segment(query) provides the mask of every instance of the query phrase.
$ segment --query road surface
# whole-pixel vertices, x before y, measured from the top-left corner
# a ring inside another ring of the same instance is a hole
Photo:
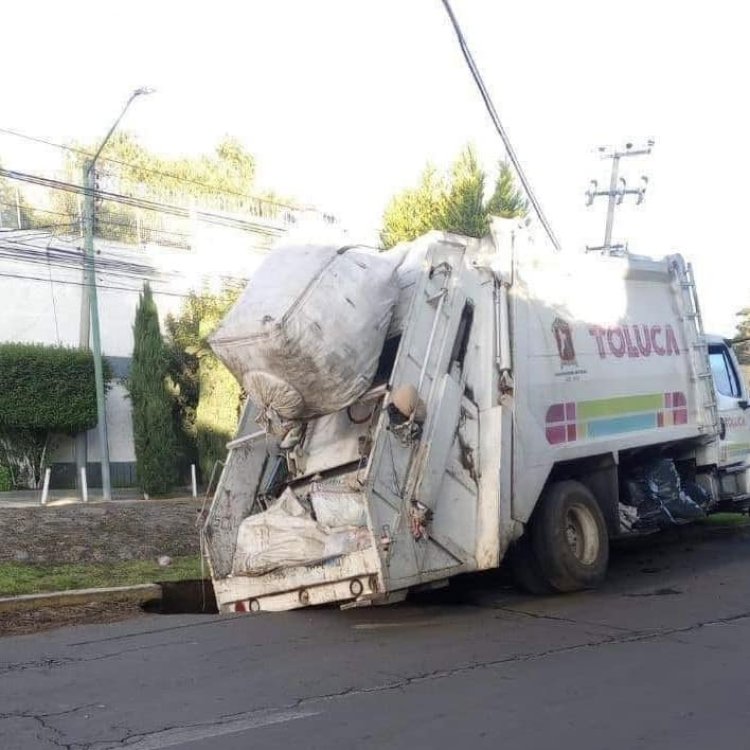
[[[71,627],[40,634],[0,639],[0,747],[4,750],[69,749],[186,750],[401,748],[574,748],[578,750],[747,748],[750,744],[750,531],[698,541],[656,542],[614,555],[610,579],[601,591],[536,600],[508,589],[497,575],[474,576],[448,591],[396,607],[346,611],[324,609],[269,615],[150,615],[115,624]]]

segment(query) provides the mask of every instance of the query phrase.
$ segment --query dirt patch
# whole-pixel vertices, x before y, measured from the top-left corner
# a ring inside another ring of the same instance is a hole
[[[17,612],[0,613],[0,636],[5,636],[35,633],[60,627],[88,624],[100,624],[109,623],[146,616],[142,609],[131,602],[109,603],[100,602],[66,607],[46,608]]]

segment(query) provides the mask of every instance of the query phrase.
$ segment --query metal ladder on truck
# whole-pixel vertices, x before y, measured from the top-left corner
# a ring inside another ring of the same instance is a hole
[[[691,358],[696,398],[696,403],[702,406],[699,423],[700,429],[708,436],[714,437],[719,431],[719,416],[710,363],[708,345],[705,335],[692,265],[686,262],[684,275],[680,273],[679,284],[682,293],[683,321],[686,341],[691,348]]]

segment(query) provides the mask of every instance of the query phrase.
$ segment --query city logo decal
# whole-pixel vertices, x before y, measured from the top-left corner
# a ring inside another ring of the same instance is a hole
[[[569,323],[560,317],[556,317],[551,326],[554,337],[561,366],[577,366],[575,347],[573,340],[571,328]]]

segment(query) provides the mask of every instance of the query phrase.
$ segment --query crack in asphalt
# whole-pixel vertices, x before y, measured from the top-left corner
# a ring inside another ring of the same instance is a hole
[[[80,706],[76,706],[72,708],[56,712],[47,712],[41,713],[26,711],[18,711],[14,712],[0,713],[0,720],[15,718],[25,718],[36,719],[40,717],[44,719],[53,718],[70,715],[87,709],[100,708],[105,706],[100,703],[91,703]]]
[[[178,646],[183,647],[185,642],[172,642],[168,641],[123,649],[114,652],[92,656],[68,657],[57,659],[47,659],[11,664],[0,668],[0,676],[10,673],[19,672],[35,669],[52,669],[82,663],[95,662],[117,657],[122,655],[159,648]]]
[[[204,627],[210,625],[222,625],[247,616],[247,614],[231,614],[226,614],[210,616],[210,619],[197,622],[139,631],[132,633],[122,634],[105,638],[95,639],[67,644],[69,647],[77,647],[104,643],[149,635],[175,631],[190,628]]]
[[[555,621],[570,624],[604,628],[612,630],[616,630],[633,634],[639,634],[647,631],[640,630],[604,623],[600,623],[545,614],[532,612],[509,606],[478,604],[479,607],[507,612],[521,615],[536,619]]]
[[[48,735],[48,739],[56,746],[63,748],[66,750],[72,750],[72,745],[64,741],[62,732],[48,723],[42,716],[30,716],[28,717],[36,721]]]
[[[20,717],[34,719],[48,732],[55,734],[49,740],[66,750],[111,750],[131,747],[135,750],[146,750],[169,747],[208,737],[235,732],[313,715],[320,712],[310,710],[317,704],[324,704],[341,699],[406,689],[425,682],[446,679],[480,670],[491,669],[511,664],[525,663],[590,649],[650,641],[696,631],[708,627],[728,624],[750,619],[750,611],[684,626],[645,631],[632,631],[621,636],[615,636],[528,653],[517,654],[487,661],[473,662],[446,669],[425,672],[366,687],[353,686],[334,692],[300,698],[288,704],[261,708],[248,712],[225,714],[213,719],[193,723],[172,725],[148,732],[128,733],[118,739],[99,740],[92,742],[65,742],[62,731],[53,726],[48,720],[77,712],[91,706],[78,707],[57,713],[43,714],[20,713],[0,715],[0,720]],[[221,730],[212,733],[212,727]]]
[[[38,733],[37,738],[44,740],[45,739],[58,747],[64,748],[64,750],[73,750],[75,743],[66,743],[63,731],[52,725],[49,720],[73,714],[88,709],[100,707],[102,704],[86,704],[57,712],[37,713],[26,711],[10,712],[0,714],[0,721],[15,719],[25,719],[34,721],[46,732],[47,736],[42,738]]]

